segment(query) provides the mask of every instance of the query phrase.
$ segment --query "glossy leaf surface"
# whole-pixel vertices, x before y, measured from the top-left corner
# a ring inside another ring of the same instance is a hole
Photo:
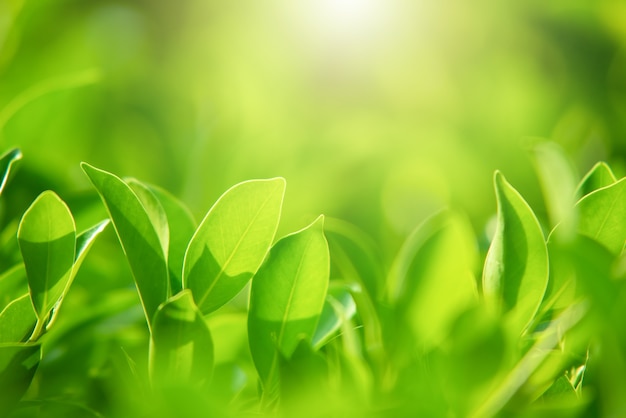
[[[310,341],[314,334],[323,306],[327,290],[329,277],[329,257],[328,246],[323,231],[323,217],[320,216],[314,223],[300,231],[282,238],[274,245],[267,260],[253,279],[251,290],[248,328],[251,353],[261,380],[266,385],[278,377],[276,373],[278,351],[284,357],[289,358],[301,340]]]
[[[246,181],[233,187],[223,194],[209,211],[191,240],[184,260],[183,287],[191,289],[197,304],[201,311],[206,314],[220,307],[234,297],[246,284],[262,263],[274,239],[280,216],[286,181],[280,177],[275,179]]]
[[[22,154],[19,149],[15,148],[7,152],[0,157],[0,194],[3,191],[9,176],[11,167],[14,163],[22,158]]]
[[[13,301],[4,308],[0,314],[0,343],[22,342],[28,334],[33,328],[37,319],[28,293],[19,298]]]
[[[26,212],[21,220],[18,232],[18,241],[25,265],[32,302],[39,319],[43,319],[57,302],[62,295],[71,277],[75,257],[76,235],[74,220],[66,204],[54,192],[48,191],[43,193],[37,198]]]
[[[496,231],[487,255],[483,275],[483,289],[485,297],[495,302],[508,316],[514,330],[521,333],[533,318],[543,298],[548,282],[548,253],[542,230],[532,210],[519,193],[509,184],[501,173],[495,172],[494,181],[498,208]]]
[[[169,284],[168,272],[166,260],[159,237],[146,210],[137,196],[127,184],[112,174],[83,163],[82,167],[100,195],[108,211],[129,264],[139,292],[146,317],[149,324],[160,304],[167,299]]]

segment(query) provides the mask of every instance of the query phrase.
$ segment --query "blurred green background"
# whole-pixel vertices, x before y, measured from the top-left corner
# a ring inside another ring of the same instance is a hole
[[[165,187],[188,203],[199,218],[226,188],[243,179],[284,175],[288,182],[283,233],[298,228],[320,212],[349,220],[391,244],[408,232],[427,215],[447,204],[468,212],[478,232],[495,210],[491,182],[493,169],[500,168],[541,215],[543,209],[531,160],[526,151],[538,138],[555,140],[565,148],[582,174],[598,159],[607,160],[622,174],[626,146],[626,4],[616,0],[519,1],[333,0],[200,1],[4,0],[0,4],[0,132],[3,149],[17,144],[25,154],[20,181],[32,181],[32,196],[49,187],[67,195],[89,188],[77,164],[83,160],[124,176],[133,176]]]
[[[85,161],[121,176],[130,176],[164,187],[188,204],[198,221],[227,188],[244,179],[284,176],[288,185],[279,236],[305,226],[320,213],[356,224],[375,239],[387,265],[404,238],[427,216],[446,205],[466,212],[485,250],[488,240],[485,229],[496,210],[492,184],[493,171],[499,168],[529,202],[545,226],[547,215],[530,150],[535,142],[555,141],[567,152],[580,176],[599,160],[608,161],[619,178],[626,174],[626,2],[619,0],[496,1],[372,0],[89,0],[0,0],[0,149],[19,146],[25,155],[0,204],[0,223],[14,226],[38,193],[51,188],[69,203],[82,230],[106,215],[79,162]],[[85,393],[93,405],[108,403],[110,362],[124,364],[126,351],[134,358],[145,356],[147,336],[129,270],[111,227],[92,252],[71,291],[64,322],[71,331],[73,322],[83,324],[68,337],[61,328],[41,369],[40,396]],[[18,261],[10,249],[0,254],[2,272]],[[7,228],[1,243],[14,241],[15,228]]]

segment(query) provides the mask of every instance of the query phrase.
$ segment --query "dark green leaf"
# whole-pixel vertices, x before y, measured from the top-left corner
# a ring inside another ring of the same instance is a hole
[[[198,306],[203,313],[207,314],[218,308],[231,299],[243,288],[262,263],[274,239],[280,216],[286,181],[280,177],[275,179],[246,181],[235,186],[225,192],[209,211],[191,240],[185,257],[183,276],[183,287],[191,289]]]
[[[114,175],[82,162],[81,166],[99,193],[108,211],[128,261],[137,286],[147,320],[150,325],[155,312],[160,304],[167,299],[169,286],[168,270],[166,260],[160,240],[150,218],[140,200],[130,187],[120,179]]]
[[[68,207],[55,193],[48,191],[43,193],[37,198],[26,212],[21,220],[18,232],[18,239],[26,270],[32,301],[39,320],[43,320],[62,295],[71,277],[75,257],[76,235],[74,220]]]
[[[23,263],[14,266],[3,273],[0,277],[0,309],[4,309],[8,304],[28,291],[26,272]]]
[[[541,228],[532,210],[522,197],[505,179],[501,173],[495,172],[494,180],[498,209],[496,232],[487,255],[483,275],[483,290],[486,298],[493,301],[507,313],[513,331],[521,333],[532,320],[543,298],[548,282],[548,259],[547,248]]]
[[[609,166],[604,162],[597,162],[592,168],[583,178],[580,182],[577,189],[577,196],[583,197],[596,190],[610,185],[618,181]]]
[[[300,231],[282,238],[272,248],[268,258],[253,279],[251,290],[248,326],[250,348],[258,373],[266,387],[272,386],[277,378],[276,362],[278,353],[289,359],[301,340],[311,341],[323,307],[329,280],[329,254],[328,247],[323,231],[323,219],[321,215],[314,223]]]
[[[0,416],[5,417],[14,408],[29,387],[39,363],[41,356],[40,344],[0,344]]]
[[[351,320],[356,313],[356,305],[349,289],[342,286],[338,286],[329,288],[325,303],[314,335],[312,339],[312,346],[317,349],[324,345],[341,327],[343,323]]]
[[[187,384],[204,385],[210,380],[213,368],[213,344],[210,332],[201,313],[194,303],[190,290],[184,290],[161,305],[155,315],[153,323],[150,351],[150,360],[151,376],[154,382],[160,386]]]

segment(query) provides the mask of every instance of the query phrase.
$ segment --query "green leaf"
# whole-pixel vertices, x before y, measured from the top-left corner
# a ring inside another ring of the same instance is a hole
[[[597,241],[607,247],[612,253],[617,254],[621,252],[624,248],[626,237],[626,177],[614,183],[597,190],[583,197],[577,204],[580,215],[579,232]]]
[[[269,256],[252,281],[248,322],[249,342],[253,359],[259,375],[267,390],[276,380],[277,354],[289,358],[296,348],[300,340],[311,341],[321,314],[327,290],[329,277],[329,250],[323,231],[323,215],[307,227],[278,241],[271,250]]]
[[[495,172],[494,182],[498,207],[496,231],[486,258],[483,274],[483,289],[485,298],[495,302],[507,315],[513,331],[521,333],[532,320],[543,298],[548,282],[548,253],[542,230],[532,210],[519,193],[508,183],[500,172]]]
[[[25,269],[23,263],[21,263],[12,267],[0,275],[0,309],[4,309],[8,304],[28,291],[28,288]]]
[[[183,287],[191,289],[198,306],[203,313],[210,313],[233,298],[256,272],[263,261],[274,239],[280,216],[286,181],[281,178],[247,181],[234,186],[222,195],[209,211],[191,240],[184,260]]]
[[[468,220],[454,213],[445,211],[430,217],[413,232],[402,248],[394,264],[389,282],[396,287],[391,289],[392,302],[403,319],[411,328],[423,348],[428,350],[442,341],[455,318],[477,300],[476,280],[473,274],[478,261],[478,255],[474,235]]]
[[[81,166],[99,193],[108,211],[131,269],[142,303],[143,309],[149,325],[159,305],[167,299],[169,286],[168,270],[166,260],[159,237],[146,210],[140,200],[130,187],[120,179],[114,175],[82,162]]]
[[[3,191],[8,179],[10,172],[11,167],[14,163],[22,158],[22,152],[16,148],[9,151],[0,157],[0,194]]]
[[[336,333],[341,328],[342,324],[351,320],[356,315],[356,304],[349,289],[344,286],[334,286],[329,289],[315,333],[312,339],[312,344],[313,348],[318,349],[328,342]]]
[[[596,190],[610,185],[618,181],[609,166],[604,162],[597,162],[592,168],[583,178],[580,182],[577,188],[577,196],[584,196]]]
[[[4,417],[13,409],[22,397],[30,385],[41,358],[41,349],[40,344],[20,344],[12,343],[10,344],[0,344],[0,416]]]
[[[32,302],[39,320],[43,321],[46,316],[62,295],[71,277],[75,257],[76,235],[74,220],[68,207],[54,192],[46,191],[39,196],[25,213],[21,220],[17,235],[26,270]]]
[[[189,211],[182,202],[166,191],[155,186],[150,186],[151,191],[155,194],[164,209],[169,227],[169,238],[168,263],[170,278],[170,283],[172,294],[178,293],[182,288],[182,275],[184,258],[186,250],[197,226],[193,217]]]
[[[25,294],[7,305],[0,313],[0,343],[22,342],[27,337],[32,330],[37,319],[33,309],[29,294]]]
[[[213,366],[213,344],[210,332],[201,313],[194,303],[192,293],[188,290],[184,290],[161,305],[155,315],[153,323],[150,351],[150,367],[152,380],[158,385],[177,385],[182,384],[203,385],[207,384],[211,377]]]

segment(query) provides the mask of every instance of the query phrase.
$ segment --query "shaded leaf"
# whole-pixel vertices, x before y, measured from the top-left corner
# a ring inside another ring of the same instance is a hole
[[[610,185],[618,181],[609,166],[604,162],[597,162],[592,168],[583,178],[578,185],[576,195],[582,197],[596,190]]]
[[[522,333],[533,318],[543,298],[548,282],[548,253],[542,230],[532,210],[519,193],[508,183],[500,172],[495,172],[494,181],[498,209],[496,230],[486,258],[483,274],[483,290],[486,298],[495,302],[508,316],[513,331]]]
[[[204,218],[190,242],[185,256],[183,275],[183,287],[191,289],[198,306],[203,313],[210,313],[232,299],[245,285],[262,263],[274,239],[280,216],[285,187],[285,180],[281,178],[247,181],[234,186],[221,196]]]
[[[18,241],[25,265],[32,302],[39,319],[43,320],[62,295],[71,277],[75,257],[76,235],[74,220],[68,207],[54,192],[46,191],[37,198],[23,216],[18,231]]]
[[[28,288],[26,276],[26,271],[23,263],[21,263],[12,267],[0,275],[0,309],[4,309],[8,304],[28,291]]]
[[[194,303],[190,290],[184,290],[161,305],[157,311],[153,321],[152,336],[150,348],[150,367],[152,380],[158,385],[171,385],[188,384],[205,385],[210,379],[213,367],[213,344],[210,332],[201,313]]]
[[[13,301],[4,308],[0,314],[0,343],[15,343],[23,341],[33,329],[37,318],[33,309],[29,294],[26,294]]]
[[[0,194],[3,191],[8,179],[10,172],[11,167],[14,163],[22,158],[22,154],[19,149],[15,148],[7,152],[0,157]]]
[[[356,313],[356,304],[349,289],[344,286],[335,286],[328,289],[328,293],[319,320],[315,333],[312,339],[312,345],[316,350],[327,343],[330,338],[340,329],[343,323],[351,320]]]
[[[169,286],[168,270],[166,260],[159,237],[142,203],[130,187],[120,179],[114,175],[82,162],[81,166],[99,193],[108,211],[129,264],[141,299],[143,308],[149,325],[159,305],[167,299]]]
[[[168,263],[170,279],[170,283],[172,294],[176,294],[182,290],[182,275],[185,252],[196,229],[196,223],[188,209],[181,202],[168,192],[160,188],[154,186],[150,186],[151,191],[155,194],[164,209],[169,227],[169,238]]]
[[[577,204],[580,214],[579,232],[597,241],[607,247],[612,253],[617,254],[623,250],[626,239],[626,177],[614,183],[597,190],[583,197]]]
[[[255,276],[252,282],[248,323],[249,343],[254,362],[260,377],[266,388],[273,386],[277,378],[277,353],[289,359],[301,340],[310,342],[314,334],[323,306],[329,279],[329,257],[328,246],[323,233],[323,219],[321,215],[317,220],[307,227],[278,241],[271,250],[268,258]]]
[[[0,344],[0,416],[7,416],[10,411],[14,408],[29,387],[39,363],[41,356],[41,351],[40,344]]]

